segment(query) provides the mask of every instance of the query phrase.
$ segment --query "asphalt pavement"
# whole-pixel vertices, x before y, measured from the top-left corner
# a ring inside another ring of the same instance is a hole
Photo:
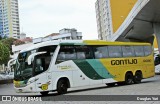
[[[142,80],[142,83],[138,84],[127,85],[119,86],[117,85],[113,87],[109,87],[104,84],[100,85],[96,85],[87,87],[73,88],[69,89],[68,93],[66,94],[65,95],[69,97],[71,96],[72,98],[73,96],[80,97],[96,97],[100,96],[103,97],[105,96],[110,97],[108,96],[114,97],[111,95],[117,96],[121,98],[121,96],[130,97],[136,97],[134,96],[135,94],[138,98],[139,95],[146,95],[144,96],[151,95],[156,95],[158,96],[158,100],[160,100],[160,75],[157,75],[154,77]],[[57,92],[48,93],[50,94],[47,96],[41,96],[40,93],[17,93],[14,91],[13,84],[11,83],[8,84],[0,84],[0,95],[24,95],[29,96],[40,97],[44,100],[51,101],[53,101],[53,98],[60,97],[62,96],[60,95],[58,95]],[[135,104],[135,103],[140,104],[144,104],[142,101],[138,103],[134,101],[124,101],[126,102],[121,101],[115,102],[115,104]],[[64,101],[58,102],[60,101],[54,101],[54,103],[64,103],[62,104],[74,103],[78,104],[82,102],[76,101]],[[158,104],[160,103],[157,101],[145,101],[145,104]],[[89,101],[91,102],[86,101],[82,103],[86,103],[86,104],[90,103],[94,103],[96,104],[96,101]],[[108,101],[107,104],[109,103],[110,104],[111,102],[112,101]],[[99,102],[101,104],[102,102],[103,101]],[[93,100],[97,99],[95,98],[96,99],[91,99]],[[42,103],[44,104],[44,102]]]

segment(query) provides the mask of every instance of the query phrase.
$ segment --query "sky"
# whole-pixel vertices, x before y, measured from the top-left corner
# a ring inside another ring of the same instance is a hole
[[[23,32],[27,34],[27,37],[32,37],[34,38],[43,37],[52,33],[59,33],[59,29],[60,30],[64,28],[76,28],[78,32],[82,32],[83,38],[84,39],[98,39],[97,26],[96,21],[95,4],[96,0],[19,0],[19,10],[20,22],[20,26],[21,32]]]

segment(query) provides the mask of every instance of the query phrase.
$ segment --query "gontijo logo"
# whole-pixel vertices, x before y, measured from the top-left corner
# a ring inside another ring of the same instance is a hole
[[[124,65],[133,64],[137,64],[138,62],[138,60],[136,59],[127,59],[123,60],[113,60],[111,61],[111,65]]]

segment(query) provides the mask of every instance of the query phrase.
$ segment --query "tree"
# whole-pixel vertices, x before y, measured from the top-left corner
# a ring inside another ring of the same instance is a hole
[[[0,40],[2,40],[2,36],[0,36]]]
[[[11,54],[12,50],[12,46],[15,40],[16,42],[16,39],[12,38],[5,38],[7,39],[2,39],[1,42],[7,46]]]
[[[4,44],[1,42],[0,43],[0,64],[6,64],[8,61],[10,57],[10,53],[8,47]]]

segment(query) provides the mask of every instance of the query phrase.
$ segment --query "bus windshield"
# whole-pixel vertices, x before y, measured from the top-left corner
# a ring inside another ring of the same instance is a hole
[[[19,54],[18,57],[18,59],[16,61],[15,76],[16,77],[14,77],[16,81],[16,79],[19,80],[25,80],[31,77],[33,72],[31,71],[33,71],[33,67],[31,63],[31,65],[28,65],[27,59],[30,54],[31,56],[31,51],[27,51],[29,52],[24,52]]]
[[[21,54],[20,52],[16,61],[15,70],[14,80],[19,81],[27,80],[32,77],[37,75],[45,71],[49,68],[50,62],[53,56],[54,56],[54,52],[57,46],[53,45],[49,46],[40,47],[40,48],[29,51],[23,52]],[[34,57],[34,62],[30,64],[28,64],[28,57],[32,54],[38,52],[43,52],[45,51],[46,53],[38,55]]]

